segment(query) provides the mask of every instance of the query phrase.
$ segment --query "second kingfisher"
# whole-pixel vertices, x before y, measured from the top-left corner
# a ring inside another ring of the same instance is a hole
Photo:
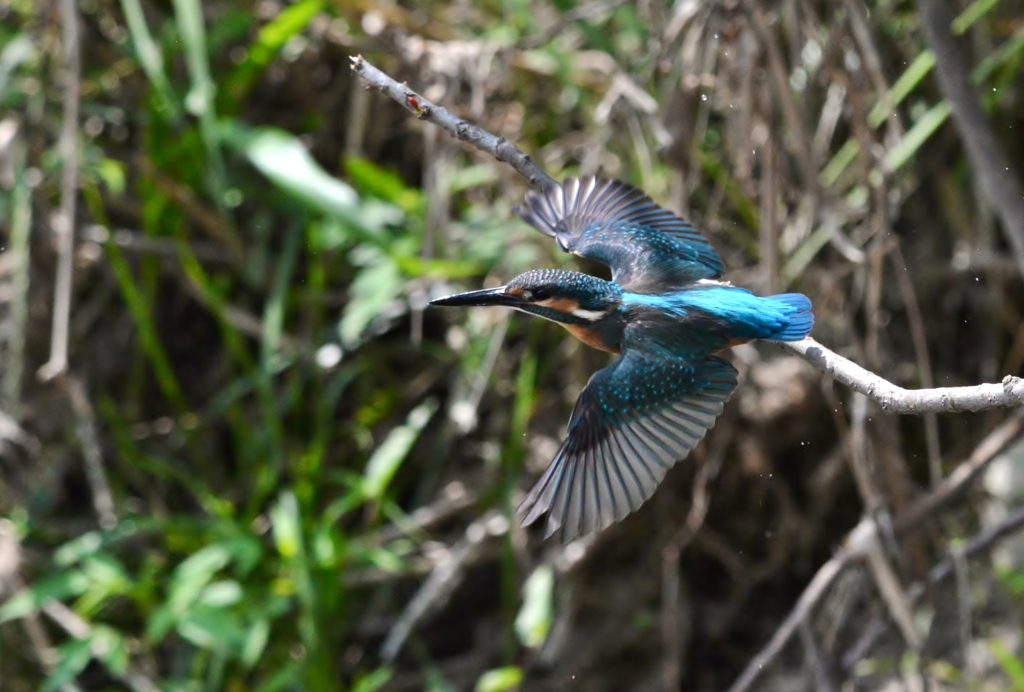
[[[594,374],[577,401],[568,424],[568,435],[551,464],[517,510],[526,526],[547,513],[546,536],[560,530],[562,541],[603,528],[636,510],[652,495],[670,467],[686,456],[711,427],[736,385],[736,369],[714,353],[754,339],[797,341],[807,336],[814,324],[809,298],[795,293],[761,297],[719,280],[723,270],[721,259],[696,229],[625,182],[587,177],[568,179],[541,192],[530,191],[517,214],[541,232],[554,238],[564,251],[606,264],[612,271],[611,282],[577,272],[550,269],[528,271],[502,287],[459,294],[433,301],[434,306],[502,305],[558,322],[588,345],[621,356],[613,364]]]

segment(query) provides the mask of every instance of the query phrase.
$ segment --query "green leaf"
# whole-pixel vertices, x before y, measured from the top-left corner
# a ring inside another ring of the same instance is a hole
[[[395,672],[389,667],[383,666],[366,675],[357,678],[350,692],[375,692],[384,686],[393,676]]]
[[[237,615],[229,611],[203,606],[192,608],[178,624],[177,631],[185,639],[202,648],[225,652],[231,651],[241,643],[244,637],[244,631]]]
[[[57,566],[67,567],[79,561],[84,557],[97,551],[103,545],[103,535],[98,531],[89,531],[59,547],[54,553],[54,561]]]
[[[90,587],[90,579],[81,570],[70,570],[40,581],[31,586],[15,594],[0,607],[0,624],[23,617],[31,613],[37,612],[42,605],[51,600],[61,600],[84,593]]]
[[[80,640],[71,640],[58,647],[57,654],[57,664],[52,674],[48,677],[40,688],[40,692],[54,692],[63,688],[85,669],[88,664],[92,659],[91,641],[87,638]]]
[[[11,75],[22,63],[35,59],[37,52],[35,44],[27,34],[20,34],[5,45],[0,53],[0,98],[4,93]]]
[[[96,553],[85,558],[82,562],[82,571],[95,583],[100,584],[113,591],[120,592],[128,591],[132,585],[132,580],[120,562],[111,555],[103,553]]]
[[[302,550],[301,522],[298,504],[295,494],[290,489],[281,493],[278,501],[270,511],[269,516],[275,544],[280,555],[286,559],[292,559],[299,555]]]
[[[384,222],[391,221],[397,224],[403,217],[401,210],[389,205],[378,207],[371,226],[364,218],[358,195],[352,187],[324,171],[296,137],[285,131],[271,128],[250,129],[232,120],[221,125],[221,136],[228,145],[244,154],[257,169],[273,182],[294,197],[322,213],[339,217],[364,234],[370,234]]]
[[[241,649],[241,660],[248,669],[254,667],[260,660],[269,638],[270,626],[270,620],[266,618],[260,618],[250,624],[246,632]]]
[[[475,687],[475,692],[505,692],[516,689],[521,685],[524,676],[522,670],[516,666],[508,666],[491,670],[485,673],[479,678]]]
[[[95,625],[90,633],[91,651],[115,676],[121,676],[126,672],[129,662],[129,651],[125,637],[118,631],[108,626],[102,625]]]
[[[1002,641],[997,639],[993,639],[988,642],[989,649],[998,663],[1011,682],[1013,692],[1024,692],[1024,664],[1019,657],[1012,653]]]
[[[224,580],[211,583],[205,588],[196,600],[196,604],[208,606],[215,608],[224,608],[239,603],[243,597],[243,590],[241,586],[237,581],[231,580]]]
[[[339,325],[339,335],[344,348],[349,351],[358,344],[366,328],[374,318],[378,317],[386,305],[400,295],[404,289],[404,282],[397,264],[392,258],[382,255],[373,248],[364,247],[363,250],[374,252],[379,259],[373,264],[359,271],[350,287],[350,299]]]
[[[411,215],[421,215],[423,207],[423,195],[420,190],[407,186],[398,174],[361,157],[346,157],[345,162],[346,170],[355,185],[362,191],[391,203]]]
[[[431,398],[413,410],[409,415],[404,425],[396,427],[375,451],[368,462],[363,476],[363,491],[366,497],[375,500],[380,500],[395,474],[421,432],[436,410],[438,404]]]
[[[230,553],[223,545],[213,544],[203,548],[179,564],[172,577],[169,589],[168,601],[176,613],[182,614],[196,601],[200,594],[218,571],[224,568],[230,561]]]
[[[554,572],[549,565],[540,565],[530,574],[523,587],[523,604],[516,617],[514,625],[519,641],[527,648],[535,649],[541,646],[546,639],[551,627],[553,611],[552,604],[553,600]]]
[[[96,174],[113,196],[120,196],[124,194],[126,187],[126,178],[124,166],[122,162],[112,159],[104,157],[95,163],[95,170]]]

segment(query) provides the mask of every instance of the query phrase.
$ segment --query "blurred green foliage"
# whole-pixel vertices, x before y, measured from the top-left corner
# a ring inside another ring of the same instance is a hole
[[[375,15],[366,3],[302,0],[292,3],[90,1],[79,4],[83,34],[82,220],[158,243],[162,254],[108,241],[93,265],[83,259],[75,297],[82,347],[72,354],[73,373],[90,382],[119,519],[113,528],[92,529],[87,483],[73,471],[65,494],[12,490],[0,498],[22,545],[34,554],[26,586],[0,605],[1,630],[9,637],[53,601],[66,605],[84,625],[80,638],[59,635],[52,667],[0,659],[10,689],[100,689],[146,689],[139,671],[164,690],[378,690],[395,677],[371,650],[383,637],[357,630],[376,615],[393,617],[410,594],[398,575],[414,575],[432,537],[410,517],[457,474],[451,447],[459,405],[475,414],[507,326],[475,313],[447,332],[421,314],[428,292],[567,260],[509,218],[520,183],[496,165],[455,147],[426,193],[420,141],[405,115],[372,94],[366,147],[343,145],[358,92],[347,72],[348,54],[363,51],[388,60],[374,21],[509,49],[544,32],[535,0],[504,0],[474,4],[389,5]],[[650,50],[657,32],[631,2],[577,23],[573,41],[551,40],[517,54],[517,73],[495,75],[521,104],[523,145],[545,158],[544,145],[582,128],[607,150],[606,172],[643,184],[655,197],[667,197],[672,169],[649,154],[660,146],[646,119],[621,128],[590,120],[605,95],[600,71],[609,63],[655,95],[664,56]],[[60,43],[55,10],[21,0],[0,3],[0,113],[20,114],[39,207],[54,206],[59,193]],[[511,329],[504,421],[480,435],[478,514],[491,507],[507,512],[527,453],[525,435],[555,366],[556,335],[546,327],[518,322]],[[923,86],[935,60],[919,47],[906,3],[878,3],[879,25],[916,53],[867,118],[873,130],[906,102],[915,118],[900,144],[885,152],[886,174],[910,164],[946,121],[950,109]],[[506,552],[499,575],[505,599],[507,645],[473,685],[480,692],[515,690],[524,680],[520,651],[540,648],[553,625],[554,572],[546,565],[524,574]],[[692,147],[698,173],[708,182],[692,193],[697,213],[715,218],[733,258],[756,263],[761,215],[754,191],[725,157],[721,124],[713,116]],[[836,197],[865,198],[856,133],[846,131],[829,151],[820,180]],[[1017,78],[1024,49],[1023,25],[976,67],[975,79],[995,91]],[[11,218],[6,242],[29,253],[27,186],[0,196],[0,218]],[[828,244],[832,231],[824,225],[798,241],[780,275],[793,284]],[[588,154],[583,145],[550,155],[554,175],[572,174]],[[959,33],[984,20],[998,3],[978,0],[956,20]],[[27,330],[26,372],[46,360],[39,327]],[[453,689],[421,650],[427,690]],[[577,3],[560,0],[545,6],[545,18],[572,12]],[[993,650],[1019,689],[1020,663]],[[72,435],[59,433],[44,441],[62,449],[78,447]],[[12,411],[24,403],[18,386],[4,387]],[[446,105],[470,101],[453,85]],[[547,393],[564,414],[563,392]],[[450,200],[450,213],[438,213],[438,199]]]

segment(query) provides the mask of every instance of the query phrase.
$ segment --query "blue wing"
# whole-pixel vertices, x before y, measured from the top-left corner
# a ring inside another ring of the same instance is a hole
[[[547,512],[546,537],[559,530],[562,541],[604,528],[639,508],[652,495],[670,467],[687,455],[712,426],[736,385],[736,370],[728,362],[712,356],[702,360],[667,359],[660,355],[652,357],[632,348],[612,365],[595,373],[577,401],[569,423],[568,436],[550,465],[516,511],[527,526]]]
[[[720,258],[702,235],[687,222],[657,205],[641,191],[621,181],[584,177],[567,179],[560,185],[553,185],[542,191],[528,191],[524,204],[515,211],[519,216],[544,234],[555,238],[564,251],[603,263],[612,269],[614,280],[626,290],[637,292],[658,291],[721,275],[723,268]]]

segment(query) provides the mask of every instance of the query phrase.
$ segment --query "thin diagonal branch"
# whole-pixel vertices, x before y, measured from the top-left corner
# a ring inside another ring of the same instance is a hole
[[[976,411],[1024,406],[1024,379],[1008,376],[1001,382],[962,387],[907,390],[892,383],[837,354],[810,338],[798,342],[782,344],[787,348],[848,387],[867,396],[888,412],[917,415],[932,412]],[[360,55],[352,58],[352,70],[371,87],[385,93],[416,116],[440,127],[451,135],[510,165],[534,186],[544,187],[555,183],[554,179],[541,169],[521,150],[513,144],[455,116],[442,107],[432,103],[367,62]]]
[[[999,140],[981,106],[978,95],[972,83],[969,63],[963,47],[951,32],[954,5],[946,0],[916,0],[926,43],[935,55],[938,83],[950,106],[953,118],[961,134],[970,162],[999,217],[1019,270],[1024,278],[1024,184],[1012,166],[1006,147]]]
[[[528,155],[513,144],[457,117],[445,109],[433,103],[403,84],[399,83],[366,61],[359,55],[352,59],[352,70],[372,88],[382,91],[418,118],[438,126],[452,136],[478,149],[511,166],[533,186],[541,188],[556,184],[555,180],[532,161]]]

